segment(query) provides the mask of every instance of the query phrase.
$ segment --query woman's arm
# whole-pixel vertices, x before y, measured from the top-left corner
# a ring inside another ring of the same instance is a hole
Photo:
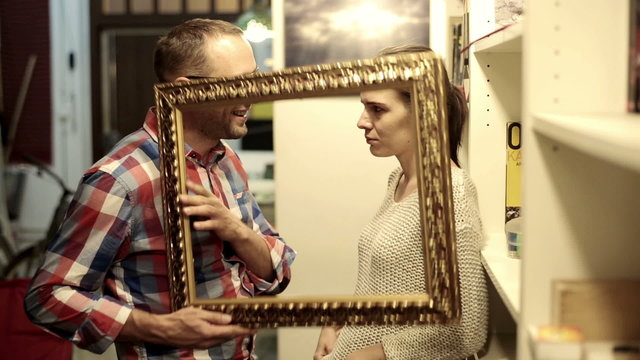
[[[326,326],[322,328],[319,338],[317,346],[314,355],[313,360],[321,360],[325,356],[332,352],[341,328],[341,327],[330,326]]]
[[[360,350],[354,352],[350,354],[346,358],[346,360],[386,360],[384,349],[382,344],[375,344]]]

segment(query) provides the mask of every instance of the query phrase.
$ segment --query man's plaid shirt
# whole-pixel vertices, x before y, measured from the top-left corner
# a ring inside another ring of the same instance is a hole
[[[155,313],[169,313],[170,301],[163,219],[156,118],[152,109],[148,112],[143,128],[122,139],[110,153],[95,164],[83,176],[60,230],[48,247],[43,264],[35,276],[25,300],[25,307],[31,319],[48,330],[94,352],[102,352],[114,341],[133,308]],[[246,224],[262,236],[269,249],[276,279],[270,283],[250,272],[230,246],[208,231],[192,231],[198,297],[219,298],[240,298],[282,292],[290,280],[290,266],[296,255],[264,217],[248,187],[247,176],[237,155],[228,146],[221,144],[204,156],[186,147],[187,178],[202,185],[223,201],[226,206]],[[206,350],[180,350],[161,345],[137,343],[115,343],[119,357],[126,359],[252,359],[253,337],[235,339]]]

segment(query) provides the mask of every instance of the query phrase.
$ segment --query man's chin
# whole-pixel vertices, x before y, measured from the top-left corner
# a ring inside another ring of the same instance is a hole
[[[239,139],[247,135],[248,131],[247,127],[245,126],[241,128],[235,128],[230,131],[229,137],[226,138],[228,139]]]
[[[247,128],[246,124],[243,124],[243,126],[239,128],[238,129],[237,134],[238,132],[239,137],[243,137],[247,135],[248,131],[248,126]]]

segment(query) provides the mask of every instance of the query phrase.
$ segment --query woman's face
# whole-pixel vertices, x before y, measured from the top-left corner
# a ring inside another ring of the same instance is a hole
[[[365,130],[365,138],[370,147],[370,152],[376,157],[400,156],[414,151],[416,138],[414,126],[408,104],[399,91],[392,89],[377,90],[361,92],[361,101],[364,105],[364,109],[357,123],[358,128]]]

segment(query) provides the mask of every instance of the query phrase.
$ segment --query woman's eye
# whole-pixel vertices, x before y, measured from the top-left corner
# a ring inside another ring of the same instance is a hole
[[[379,116],[387,111],[388,110],[380,106],[373,104],[366,104],[365,106],[365,110],[370,114],[372,115]]]

